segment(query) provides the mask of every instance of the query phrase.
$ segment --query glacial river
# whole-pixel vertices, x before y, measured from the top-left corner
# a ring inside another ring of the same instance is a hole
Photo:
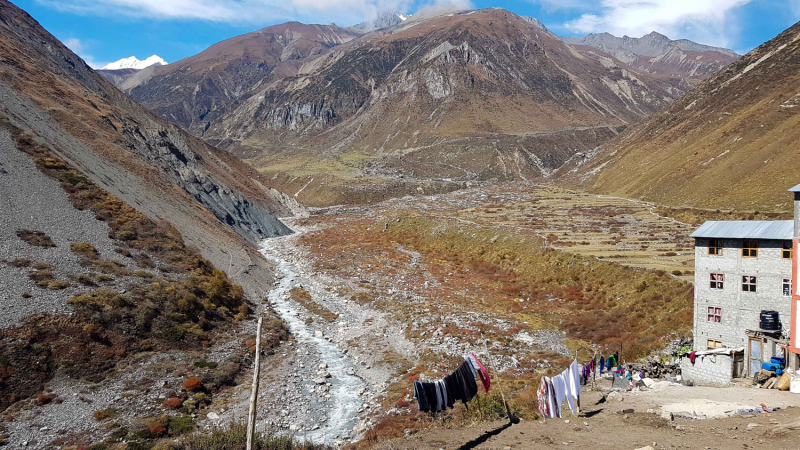
[[[307,288],[312,285],[304,279],[292,263],[280,257],[272,244],[279,237],[262,241],[261,253],[269,260],[273,261],[283,276],[279,284],[269,295],[269,300],[286,323],[297,342],[306,344],[311,349],[316,351],[320,360],[328,365],[328,370],[333,377],[329,379],[332,408],[326,408],[328,419],[319,429],[303,433],[306,439],[315,443],[322,443],[333,445],[335,441],[345,435],[350,436],[358,418],[358,411],[362,404],[358,392],[367,385],[362,379],[354,375],[354,365],[351,358],[338,349],[336,345],[323,337],[315,336],[315,332],[300,317],[298,313],[301,307],[294,302],[283,300],[292,288],[300,284]],[[317,401],[313,397],[309,399],[309,405],[316,405]],[[314,382],[309,380],[309,386]],[[315,292],[311,292],[313,298]]]

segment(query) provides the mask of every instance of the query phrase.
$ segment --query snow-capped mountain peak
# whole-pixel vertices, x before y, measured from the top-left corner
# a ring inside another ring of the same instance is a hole
[[[144,60],[139,60],[134,56],[124,58],[112,63],[106,65],[100,70],[138,69],[142,69],[154,65],[167,65],[168,63],[160,57],[156,55],[152,55]]]

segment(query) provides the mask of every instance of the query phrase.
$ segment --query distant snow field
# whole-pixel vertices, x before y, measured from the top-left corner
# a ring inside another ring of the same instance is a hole
[[[144,60],[139,60],[134,56],[124,58],[112,63],[103,66],[101,70],[140,69],[155,65],[167,65],[168,63],[162,58],[156,55],[152,55]]]

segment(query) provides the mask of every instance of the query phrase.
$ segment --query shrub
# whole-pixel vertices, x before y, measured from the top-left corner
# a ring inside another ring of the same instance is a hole
[[[48,270],[42,270],[40,271],[34,271],[29,273],[29,278],[34,281],[39,281],[50,280],[54,278],[54,276],[52,272]]]
[[[82,257],[90,259],[95,259],[99,257],[99,253],[94,246],[88,243],[74,243],[70,244],[71,251],[76,255]]]
[[[203,385],[201,379],[197,377],[188,377],[184,382],[182,386],[185,390],[192,392],[198,392],[203,390]]]
[[[109,408],[105,409],[99,410],[94,411],[93,416],[96,420],[100,421],[104,421],[108,419],[112,419],[118,417],[118,412],[113,408]]]
[[[182,406],[182,402],[179,398],[175,397],[163,401],[162,405],[163,407],[169,409],[178,409]]]
[[[167,430],[164,426],[159,423],[156,422],[149,425],[150,436],[153,437],[160,437],[165,435]]]
[[[204,361],[196,361],[192,364],[196,367],[201,368],[206,368],[215,369],[218,367],[218,363],[214,362]]]
[[[96,285],[95,280],[89,275],[85,274],[81,274],[76,277],[76,281],[80,283],[81,284],[88,286],[94,286]]]
[[[136,270],[133,275],[142,278],[153,278],[154,274],[150,272],[143,270]]]
[[[32,246],[47,247],[54,247],[56,246],[52,239],[43,232],[20,229],[16,231],[16,235],[22,240],[28,244]]]
[[[48,283],[48,289],[53,290],[62,290],[67,288],[70,287],[70,283],[66,281],[59,280],[55,280]]]
[[[31,265],[31,261],[29,259],[23,258],[15,258],[12,262],[11,264],[15,267],[28,267]]]
[[[51,265],[48,264],[43,262],[35,262],[32,264],[35,269],[40,270],[48,270],[52,268]]]
[[[190,432],[194,427],[194,423],[192,417],[189,415],[183,415],[181,416],[172,416],[168,417],[168,424],[167,424],[170,434],[174,436],[184,434]]]
[[[38,394],[36,397],[36,404],[39,406],[45,405],[51,403],[56,397],[56,395],[52,394]]]
[[[231,450],[243,448],[247,440],[246,425],[239,423],[233,423],[227,428],[216,428],[208,432],[197,432],[182,438],[180,450]],[[332,448],[327,446],[308,442],[302,444],[295,442],[291,436],[278,436],[268,433],[255,435],[254,448],[260,450],[324,450]]]

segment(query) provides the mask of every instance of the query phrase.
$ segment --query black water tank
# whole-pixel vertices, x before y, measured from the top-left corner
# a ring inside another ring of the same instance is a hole
[[[760,329],[765,330],[777,331],[781,329],[781,325],[779,319],[779,313],[776,311],[761,311],[760,316]]]

